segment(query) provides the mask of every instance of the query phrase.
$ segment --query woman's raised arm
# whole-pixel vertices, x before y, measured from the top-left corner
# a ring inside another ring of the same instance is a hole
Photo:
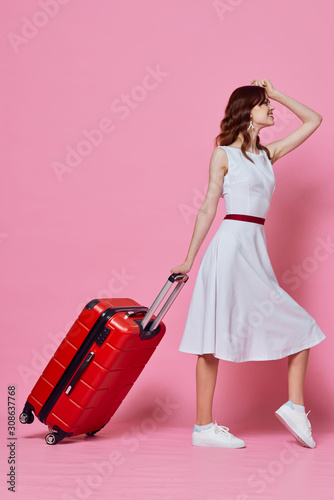
[[[302,120],[303,124],[284,138],[267,145],[268,148],[273,159],[272,163],[296,148],[306,140],[320,125],[323,119],[321,115],[307,106],[275,89],[268,78],[260,81],[254,80],[250,83],[264,87],[269,98],[281,103],[293,112]]]

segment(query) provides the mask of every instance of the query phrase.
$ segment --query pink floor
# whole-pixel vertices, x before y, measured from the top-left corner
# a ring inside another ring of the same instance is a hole
[[[66,439],[54,446],[47,445],[44,440],[47,428],[37,420],[31,425],[19,425],[17,447],[18,464],[16,494],[5,491],[5,498],[46,500],[99,499],[127,500],[138,499],[181,499],[202,500],[229,499],[234,500],[271,499],[334,500],[334,471],[334,438],[332,433],[326,433],[321,428],[313,429],[313,435],[317,444],[315,449],[304,448],[291,436],[273,414],[273,420],[264,428],[249,423],[241,429],[239,425],[232,430],[234,434],[246,441],[246,448],[234,450],[192,447],[191,442],[191,428],[172,427],[169,422],[159,422],[149,417],[136,420],[125,422],[114,419],[98,434],[92,437],[80,436]],[[1,486],[2,492],[5,481],[3,477]]]

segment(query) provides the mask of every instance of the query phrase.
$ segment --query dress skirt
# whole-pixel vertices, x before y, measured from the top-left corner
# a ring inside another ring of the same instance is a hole
[[[216,358],[236,362],[255,361],[280,359],[289,355],[314,346],[326,338],[314,318],[285,291],[279,285],[268,256],[264,226],[260,224],[245,221],[224,219],[210,242],[202,259],[194,287],[179,351],[195,354],[213,353]]]

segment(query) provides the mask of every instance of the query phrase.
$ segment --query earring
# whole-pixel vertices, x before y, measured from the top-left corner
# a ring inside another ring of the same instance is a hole
[[[248,132],[249,129],[254,130],[255,128],[253,125],[252,121],[251,119],[250,124],[247,130]]]

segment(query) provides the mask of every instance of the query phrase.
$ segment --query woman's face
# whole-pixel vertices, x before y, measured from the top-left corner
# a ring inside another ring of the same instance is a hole
[[[274,125],[273,111],[275,108],[271,104],[268,98],[266,97],[265,101],[261,104],[254,106],[251,111],[252,118],[251,118],[254,125],[258,125],[261,128]]]

